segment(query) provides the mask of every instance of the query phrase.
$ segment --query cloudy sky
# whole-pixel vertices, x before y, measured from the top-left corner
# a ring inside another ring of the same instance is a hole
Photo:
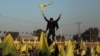
[[[40,28],[45,30],[46,27],[46,23],[43,17],[39,8],[39,4],[44,3],[48,3],[53,2],[53,4],[49,6],[43,11],[47,18],[50,19],[48,18],[52,17],[56,20],[59,14],[61,13],[62,15],[60,20],[59,21],[59,27],[60,27],[58,31],[57,30],[57,34],[72,34],[72,35],[77,33],[78,31],[77,22],[81,22],[80,27],[81,32],[83,32],[90,27],[98,27],[100,30],[100,21],[99,23],[100,19],[100,0],[0,0],[0,30],[5,31],[5,30],[8,31],[13,31],[28,32],[32,32],[32,31],[37,29]]]

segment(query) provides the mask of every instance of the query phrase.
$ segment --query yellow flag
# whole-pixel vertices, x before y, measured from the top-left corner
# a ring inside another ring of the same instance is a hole
[[[91,46],[91,56],[95,56],[95,50],[94,46]]]
[[[84,42],[81,38],[80,47],[82,50],[83,48],[86,49],[86,42]]]
[[[51,3],[45,4],[40,4],[39,7],[42,12],[47,6],[48,6],[54,3],[52,1]]]
[[[2,48],[2,52],[3,56],[7,55],[14,56],[19,56],[19,54],[15,46],[14,41],[11,35],[12,34],[8,34],[3,40],[1,43],[0,48]]]
[[[50,52],[53,52],[55,50],[54,47],[56,43],[54,40],[53,42],[49,47]]]
[[[47,42],[44,32],[41,32],[41,34],[39,44],[39,49],[43,54],[44,52],[46,56],[49,56],[50,54],[50,52]]]
[[[28,50],[28,44],[26,43],[22,45],[20,51],[20,56],[28,56],[29,55]]]
[[[84,48],[81,53],[81,56],[84,56],[86,54],[86,50]]]
[[[64,48],[62,45],[60,45],[58,46],[59,50],[59,56],[66,56]]]
[[[68,43],[67,47],[66,56],[74,56],[74,52],[73,54],[74,48],[72,44],[71,40],[69,40]]]
[[[25,43],[21,48],[20,52],[21,51],[27,51],[27,45]]]
[[[100,46],[98,42],[96,48],[97,53],[100,53]]]

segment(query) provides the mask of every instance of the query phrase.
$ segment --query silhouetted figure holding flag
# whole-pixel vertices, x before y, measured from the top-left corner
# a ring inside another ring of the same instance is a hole
[[[42,14],[44,18],[47,22],[46,33],[48,29],[49,31],[47,37],[48,46],[49,45],[53,42],[55,38],[54,39],[55,35],[55,30],[57,30],[59,28],[58,23],[59,20],[61,16],[61,13],[59,16],[56,20],[53,20],[53,18],[50,18],[50,20],[47,19],[43,12],[42,13]],[[52,34],[52,42],[50,38],[50,37]]]

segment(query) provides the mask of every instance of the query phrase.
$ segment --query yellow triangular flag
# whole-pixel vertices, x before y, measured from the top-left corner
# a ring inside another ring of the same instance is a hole
[[[20,42],[16,44],[16,49],[19,51],[21,47],[21,43]]]
[[[74,52],[73,54],[74,51],[74,48],[72,44],[71,40],[69,40],[68,43],[67,47],[66,56],[74,56]]]
[[[25,44],[23,45],[22,46],[20,51],[27,51],[28,46]]]
[[[49,56],[50,54],[50,52],[47,42],[44,32],[41,32],[39,44],[39,49],[43,54],[44,52],[46,56]]]
[[[40,4],[39,7],[42,12],[47,6],[48,6],[54,3],[52,1],[51,3],[45,4]]]
[[[86,50],[84,48],[81,52],[81,56],[84,56],[86,54]]]
[[[97,53],[100,53],[100,46],[98,42],[97,41],[96,49]]]
[[[94,46],[91,46],[91,56],[95,56],[95,50]]]
[[[80,45],[81,50],[82,49],[86,49],[86,42],[84,42],[81,38]]]
[[[2,48],[2,52],[3,56],[7,55],[14,56],[19,56],[19,54],[15,46],[14,41],[11,35],[12,34],[8,34],[1,43],[0,47]]]
[[[54,47],[56,43],[55,42],[54,40],[53,43],[49,46],[50,52],[53,52],[55,50]]]
[[[66,56],[64,48],[62,45],[60,45],[58,46],[59,50],[59,56]]]
[[[21,56],[24,55],[29,55],[28,50],[28,46],[26,42],[25,45],[24,43],[21,47],[21,51],[20,49],[21,55],[20,53]]]

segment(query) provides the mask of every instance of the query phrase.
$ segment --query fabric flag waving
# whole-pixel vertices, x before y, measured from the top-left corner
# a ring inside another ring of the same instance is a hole
[[[62,45],[57,46],[59,47],[59,56],[66,56],[64,48]]]
[[[21,56],[25,55],[28,56],[29,55],[28,50],[28,44],[26,43],[22,45],[20,51],[21,52],[22,52]]]
[[[0,46],[2,49],[3,56],[7,55],[14,56],[19,56],[18,52],[14,44],[13,38],[12,38],[11,34],[8,34],[4,39],[1,44]]]
[[[44,56],[47,55],[45,56],[50,56],[50,52],[47,42],[44,32],[41,32],[41,34],[39,44],[39,49],[40,51],[43,55]],[[46,55],[44,55],[44,54],[45,54]]]
[[[100,46],[98,42],[97,41],[96,49],[97,53],[100,53]]]
[[[39,7],[42,12],[47,6],[48,6],[54,3],[52,2],[51,2],[47,4],[40,4]]]
[[[21,48],[20,52],[21,50],[21,52],[24,51],[27,53],[28,53],[28,48],[27,44],[24,44]]]
[[[66,56],[74,56],[73,50],[74,52],[74,50],[71,40],[69,40],[68,43],[67,47]]]

